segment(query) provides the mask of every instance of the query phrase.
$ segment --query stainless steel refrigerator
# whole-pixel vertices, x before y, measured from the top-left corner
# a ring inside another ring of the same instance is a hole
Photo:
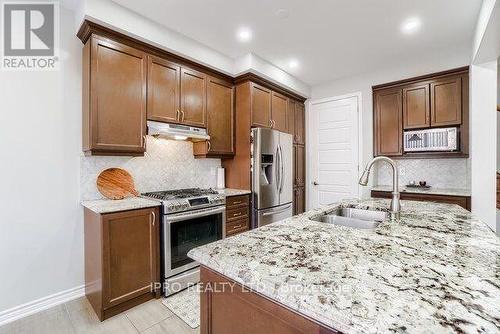
[[[253,208],[252,221],[253,227],[258,227],[272,223],[292,216],[293,212],[292,204],[293,194],[293,142],[292,135],[275,130],[262,128],[253,128],[252,133],[252,190],[253,194],[252,203]]]

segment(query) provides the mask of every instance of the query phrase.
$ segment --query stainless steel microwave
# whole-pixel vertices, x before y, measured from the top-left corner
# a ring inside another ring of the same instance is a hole
[[[404,132],[404,152],[410,152],[435,151],[454,151],[458,149],[458,130],[455,126],[448,128],[442,128],[407,131]]]

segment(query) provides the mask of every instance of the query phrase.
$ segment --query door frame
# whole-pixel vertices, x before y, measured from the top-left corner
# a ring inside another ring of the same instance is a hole
[[[357,92],[319,99],[307,100],[306,107],[306,143],[305,147],[306,163],[306,182],[305,186],[306,196],[306,211],[312,209],[312,173],[312,161],[311,157],[312,147],[312,106],[316,104],[356,97],[358,103],[357,110],[358,150],[357,172],[357,176],[359,179],[363,153],[363,148],[362,144],[363,140],[362,125],[362,91],[357,91]],[[358,183],[357,190],[357,198],[360,199],[362,192],[362,188]]]

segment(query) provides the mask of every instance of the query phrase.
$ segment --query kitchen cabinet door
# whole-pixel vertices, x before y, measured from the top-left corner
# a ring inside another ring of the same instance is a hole
[[[395,156],[402,155],[402,137],[403,133],[402,124],[402,91],[399,87],[398,89],[385,89],[374,92],[374,129],[375,143],[374,152],[376,156],[381,155]]]
[[[205,128],[206,126],[206,85],[207,77],[204,73],[186,68],[182,67],[181,70],[181,102],[180,100],[181,108],[181,123],[187,125]]]
[[[283,132],[288,132],[288,122],[287,118],[288,112],[288,98],[282,95],[272,91],[272,104],[271,111],[272,127],[277,130]]]
[[[252,83],[251,86],[251,106],[252,122],[252,126],[257,127],[271,127],[271,90],[259,85]]]
[[[305,189],[304,187],[294,188],[294,200],[293,204],[294,210],[294,215],[302,214],[305,210]]]
[[[145,148],[146,122],[146,101],[147,57],[145,53],[123,44],[93,35],[88,44],[84,47],[83,58],[84,84],[83,95],[83,123],[84,151],[94,154],[133,155],[143,155]]]
[[[295,137],[294,141],[298,144],[305,144],[305,107],[303,103],[296,103],[295,106]]]
[[[150,56],[148,58],[148,97],[147,116],[148,120],[172,123],[179,123],[180,97],[180,66],[164,59],[158,57]]]
[[[431,101],[430,105],[431,111],[431,126],[445,126],[460,125],[462,121],[462,99],[461,76],[453,76],[435,80],[430,84],[431,96]]]
[[[295,158],[294,159],[295,161],[294,166],[295,164],[294,173],[294,185],[297,186],[304,186],[305,184],[305,150],[304,146],[300,145],[294,145]]]
[[[105,309],[119,305],[139,296],[151,293],[151,284],[159,281],[159,233],[158,208],[153,208],[106,214],[102,216],[103,274],[103,308]]]
[[[430,126],[430,104],[429,83],[420,83],[407,87],[403,88],[402,92],[403,96],[403,115],[404,129],[426,128]]]
[[[292,135],[294,143],[295,143],[295,109],[296,103],[294,100],[290,99],[289,100],[288,108],[287,112],[288,126],[288,130],[287,132]]]
[[[209,77],[207,83],[207,130],[211,140],[207,142],[194,143],[194,152],[196,156],[217,156],[234,155],[234,91],[232,83]]]

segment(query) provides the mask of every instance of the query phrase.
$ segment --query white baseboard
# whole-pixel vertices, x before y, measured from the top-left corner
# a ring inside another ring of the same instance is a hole
[[[64,303],[71,300],[81,297],[85,295],[85,285],[80,286],[63,291],[26,303],[4,311],[0,312],[0,326],[1,326],[16,320],[39,312]]]

